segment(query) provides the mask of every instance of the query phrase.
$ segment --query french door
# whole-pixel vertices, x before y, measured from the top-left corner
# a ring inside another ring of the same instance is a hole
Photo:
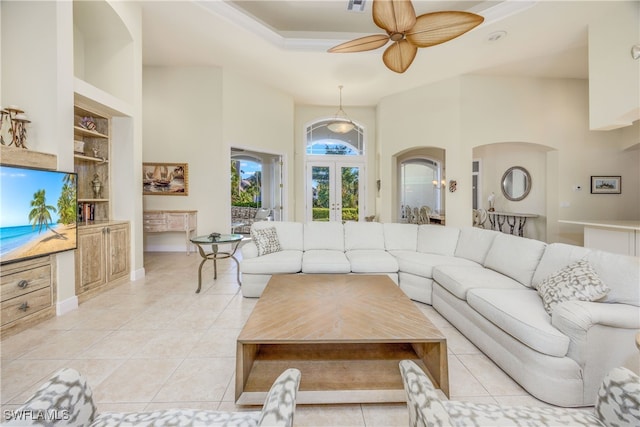
[[[364,211],[364,165],[358,163],[336,162],[307,162],[307,183],[306,212],[307,221],[359,221],[363,219]]]

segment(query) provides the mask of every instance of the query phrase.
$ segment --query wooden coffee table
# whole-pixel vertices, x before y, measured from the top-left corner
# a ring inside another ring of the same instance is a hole
[[[354,403],[405,402],[406,398],[398,365],[399,360],[413,359],[431,378],[435,386],[449,396],[447,349],[445,337],[387,275],[335,275],[323,274],[318,275],[273,275],[237,339],[236,378],[235,395],[236,403],[243,405],[262,404],[271,385],[280,373],[290,367],[299,368],[302,374],[297,403]]]

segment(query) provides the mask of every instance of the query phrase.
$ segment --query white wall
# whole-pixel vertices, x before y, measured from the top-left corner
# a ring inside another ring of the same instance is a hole
[[[219,68],[207,67],[181,68],[175,67],[145,67],[143,71],[143,162],[172,162],[188,164],[188,196],[144,196],[144,210],[198,210],[198,230],[200,234],[226,230],[229,212],[220,201],[225,199],[228,188],[219,183],[228,182],[228,153],[222,146],[222,72]],[[145,250],[186,251],[184,235],[180,233],[145,235]],[[131,191],[142,191],[141,187]]]
[[[639,194],[638,150],[621,150],[634,144],[632,133],[621,130],[607,131],[589,131],[587,82],[582,80],[518,78],[482,76],[464,76],[384,98],[378,108],[379,143],[381,151],[380,173],[383,180],[395,177],[391,156],[410,147],[421,145],[443,147],[446,151],[447,180],[457,179],[458,191],[446,194],[447,224],[459,226],[471,225],[471,165],[474,147],[497,143],[516,142],[542,145],[547,151],[546,167],[542,165],[540,158],[535,159],[536,177],[539,172],[547,175],[534,178],[536,182],[545,182],[546,206],[546,231],[540,230],[539,237],[551,241],[578,243],[576,231],[558,226],[557,219],[603,219],[640,218]],[[623,191],[621,195],[589,195],[589,176],[598,174],[623,175]],[[382,197],[383,221],[396,220],[392,213],[393,199],[386,192]],[[522,162],[528,153],[509,148],[515,162]],[[499,159],[499,167],[505,167],[510,158]],[[583,186],[582,192],[572,191],[575,184]],[[485,197],[491,183],[485,178]],[[537,197],[536,202],[543,203],[543,197]],[[526,205],[526,210],[539,208]],[[569,205],[560,209],[560,203]]]
[[[142,182],[142,172],[141,168],[143,147],[142,136],[143,120],[142,115],[142,13],[140,5],[132,2],[122,2],[115,1],[109,3],[123,24],[115,28],[125,34],[120,34],[117,39],[122,49],[119,61],[112,63],[110,69],[113,73],[116,64],[119,78],[110,80],[107,87],[120,96],[131,106],[131,115],[127,117],[115,117],[112,122],[112,162],[111,184],[116,191],[112,196],[112,214],[115,219],[122,219],[130,221],[131,239],[131,276],[134,280],[144,276],[143,238],[142,227],[142,194],[138,191],[128,191],[133,183]],[[102,75],[101,81],[107,79],[108,73]]]
[[[230,147],[243,148],[252,151],[269,153],[283,156],[285,170],[284,207],[283,215],[285,219],[292,219],[294,212],[294,190],[295,186],[289,178],[294,176],[294,152],[293,135],[294,105],[293,98],[287,94],[246,78],[236,72],[223,71],[223,142],[227,158],[230,159]],[[230,207],[230,186],[226,186],[227,191],[224,201],[226,206]],[[230,225],[230,209],[226,215]],[[224,182],[230,182],[228,172]],[[229,172],[229,161],[225,170]]]
[[[293,101],[291,97],[268,87],[214,67],[144,67],[143,98],[144,137],[143,152],[144,162],[188,162],[189,184],[189,196],[144,196],[144,209],[198,210],[198,233],[230,232],[230,146],[261,150],[282,155],[286,158],[293,157],[292,141]],[[177,232],[145,235],[145,250],[185,251],[184,235]]]
[[[23,109],[31,120],[27,132],[27,147],[31,150],[39,151],[56,155],[58,160],[58,170],[73,171],[73,128],[73,51],[72,10],[70,2],[34,2],[2,1],[0,5],[2,22],[1,47],[2,57],[1,106],[16,105]],[[75,297],[75,273],[74,252],[57,254],[57,294],[58,302]]]
[[[479,206],[485,209],[489,208],[487,197],[493,192],[495,196],[495,210],[499,212],[510,212],[536,214],[538,218],[527,220],[524,232],[525,237],[546,241],[546,218],[547,206],[546,201],[547,179],[547,148],[534,144],[510,143],[499,143],[474,148],[473,153],[474,159],[482,159],[482,179],[481,186],[483,198]],[[520,166],[525,168],[531,176],[531,190],[525,199],[518,201],[510,201],[505,198],[501,190],[501,180],[504,172],[512,166]],[[489,227],[488,220],[484,227]],[[504,230],[509,230],[506,224]]]
[[[437,147],[445,150],[445,178],[447,182],[451,179],[458,179],[458,190],[454,193],[445,190],[446,224],[466,225],[471,217],[470,206],[467,212],[457,206],[466,198],[471,204],[471,186],[461,182],[462,172],[468,173],[470,183],[471,153],[462,153],[460,149],[460,117],[459,82],[456,78],[425,86],[384,98],[377,107],[377,140],[379,155],[380,178],[383,184],[380,193],[380,221],[385,222],[398,222],[397,207],[398,176],[396,156],[410,149],[421,147]]]
[[[629,125],[640,118],[640,61],[632,59],[630,51],[632,46],[640,42],[640,1],[620,1],[596,22],[589,26],[588,32],[589,48],[589,85],[590,129],[613,129]]]

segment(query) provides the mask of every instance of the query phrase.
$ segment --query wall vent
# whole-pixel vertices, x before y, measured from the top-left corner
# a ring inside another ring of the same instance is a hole
[[[348,3],[347,10],[357,12],[363,12],[365,8],[365,6],[366,0],[349,0]]]

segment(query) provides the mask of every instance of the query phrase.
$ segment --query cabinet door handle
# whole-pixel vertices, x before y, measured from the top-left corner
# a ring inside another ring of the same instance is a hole
[[[23,279],[19,281],[17,285],[20,289],[25,289],[29,284],[29,282],[27,280]]]
[[[30,307],[29,308],[28,302],[24,302],[19,306],[19,310],[26,312]]]

